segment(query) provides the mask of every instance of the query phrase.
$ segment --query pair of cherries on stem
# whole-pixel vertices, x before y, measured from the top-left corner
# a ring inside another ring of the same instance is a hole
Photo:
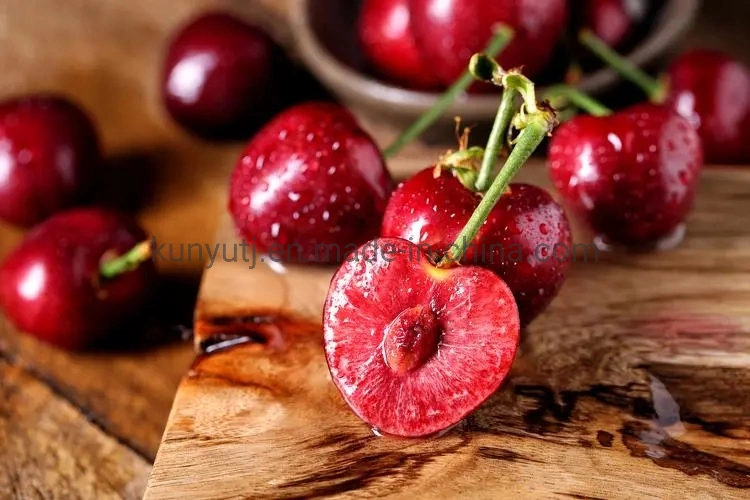
[[[502,80],[505,92],[487,148],[464,148],[442,158],[438,165],[416,175],[395,193],[386,212],[383,237],[366,244],[348,256],[331,281],[323,315],[326,358],[334,382],[353,411],[376,430],[389,435],[412,437],[432,435],[456,424],[494,392],[506,378],[516,354],[522,321],[512,288],[491,269],[466,264],[472,243],[496,237],[504,244],[514,239],[522,249],[524,259],[535,256],[528,254],[530,240],[545,232],[541,225],[550,222],[547,232],[550,242],[570,244],[570,234],[563,211],[531,186],[511,185],[510,181],[556,124],[555,112],[536,102],[533,82],[511,70]],[[511,123],[519,132],[506,162],[489,186],[475,192],[477,182],[490,179],[499,148],[503,143]],[[442,252],[424,251],[425,241],[409,241],[402,232],[420,232],[433,250],[449,237],[451,245]],[[524,98],[523,111],[516,114],[512,103],[517,92]],[[429,215],[428,232],[418,226],[420,217]],[[515,200],[527,210],[513,211],[508,200]],[[509,236],[504,235],[496,226],[507,226]],[[458,220],[448,224],[449,212]],[[473,58],[473,68],[483,59]],[[476,162],[483,163],[477,173]]]

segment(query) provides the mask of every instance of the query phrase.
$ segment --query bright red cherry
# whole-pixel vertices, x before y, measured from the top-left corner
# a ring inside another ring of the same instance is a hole
[[[377,235],[388,199],[393,189],[393,183],[377,146],[346,109],[334,104],[310,102],[293,107],[280,114],[262,129],[250,142],[241,156],[231,179],[229,208],[241,236],[257,246],[260,251],[271,252],[280,260],[297,263],[321,263],[336,262],[358,245]]]
[[[0,219],[15,225],[30,226],[46,218],[53,213],[85,201],[89,196],[100,163],[100,146],[96,129],[89,116],[76,105],[64,97],[48,95],[36,95],[0,102]]]
[[[493,33],[493,28],[499,23],[504,23],[515,30],[514,38],[497,59],[504,68],[524,67],[523,74],[533,78],[546,65],[563,33],[568,17],[568,0],[409,0],[413,28],[418,47],[427,62],[434,70],[444,85],[450,85],[464,72],[472,55],[483,50]]]
[[[32,229],[18,247],[10,253],[0,267],[0,305],[9,319],[21,330],[47,342],[66,349],[79,349],[88,346],[129,318],[144,302],[155,278],[155,270],[146,245],[137,246],[146,239],[146,234],[129,216],[93,208],[73,210],[59,213]],[[127,253],[132,257],[131,263],[134,269],[128,266],[109,278],[102,276],[102,264]]]
[[[246,137],[264,121],[272,111],[274,96],[273,87],[275,74],[281,52],[272,39],[259,29],[230,14],[211,11],[195,19],[179,30],[171,42],[167,52],[163,74],[162,89],[166,108],[175,120],[190,131],[207,138],[228,139]]]
[[[361,45],[370,63],[379,74],[392,81],[416,89],[434,89],[440,86],[439,81],[418,50],[412,30],[408,4],[408,0],[365,0],[362,4],[358,26],[358,34]]]
[[[721,52],[706,49],[688,51],[680,56],[670,67],[668,72],[669,90],[668,103],[679,113],[689,119],[698,130],[702,141],[706,161],[711,163],[726,164],[747,163],[750,159],[750,68]]]
[[[693,203],[703,162],[700,139],[688,120],[667,107],[645,104],[605,117],[580,116],[562,125],[552,137],[549,152],[550,173],[555,186],[569,206],[582,216],[597,235],[597,242],[604,246],[610,245],[638,249],[668,248],[680,242],[684,231],[684,223]]]
[[[563,209],[541,188],[526,184],[511,184],[509,192],[502,196],[462,260],[465,265],[479,265],[496,273],[508,284],[518,305],[522,325],[527,325],[550,304],[563,284],[572,256],[571,230]],[[441,255],[453,244],[481,200],[481,196],[463,186],[457,178],[445,170],[436,177],[434,166],[420,172],[399,186],[392,196],[385,213],[382,232],[384,237],[400,237],[421,246],[423,250]]]
[[[333,381],[352,410],[377,431],[390,435],[409,437],[429,436],[449,428],[459,422],[497,390],[508,375],[517,350],[520,331],[518,313],[511,291],[493,272],[474,266],[463,266],[440,270],[413,244],[397,238],[380,238],[362,246],[343,263],[332,279],[323,314],[325,353]]]

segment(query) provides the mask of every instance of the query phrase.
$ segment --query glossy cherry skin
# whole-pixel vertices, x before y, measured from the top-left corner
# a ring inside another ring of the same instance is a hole
[[[700,140],[695,130],[686,119],[667,107],[646,104],[633,107],[607,117],[580,116],[562,125],[553,135],[549,151],[549,164],[552,181],[566,203],[586,221],[603,243],[632,249],[645,250],[677,243],[694,200],[703,163]]]
[[[427,62],[434,70],[444,85],[450,85],[465,71],[472,55],[483,50],[491,38],[494,26],[498,23],[506,24],[515,30],[515,36],[499,57],[500,64],[505,68],[523,66],[525,75],[533,77],[546,65],[563,33],[568,17],[568,0],[409,0],[413,28],[419,50],[423,53]]]
[[[63,97],[48,95],[37,95],[0,102],[0,219],[15,225],[30,226],[58,211],[86,201],[89,196],[100,162],[100,147],[97,131],[90,117],[75,104]]]
[[[362,4],[358,26],[358,36],[365,55],[377,73],[391,81],[411,88],[425,90],[438,88],[440,83],[433,71],[426,63],[422,54],[418,51],[412,29],[408,0],[365,0]]]
[[[155,277],[154,263],[149,259],[137,268],[110,280],[99,277],[99,268],[102,258],[121,255],[146,239],[146,234],[130,217],[117,213],[94,208],[61,212],[33,228],[18,247],[10,253],[0,267],[0,306],[9,320],[19,329],[44,341],[65,349],[80,349],[90,345],[136,312],[146,299]]]
[[[518,305],[522,325],[527,325],[549,305],[562,286],[572,257],[564,253],[572,251],[571,234],[569,223],[562,207],[543,189],[529,184],[511,184],[510,191],[502,196],[462,260],[463,264],[481,266],[494,272],[504,280],[512,291]],[[382,236],[402,238],[422,246],[426,252],[442,255],[454,242],[481,200],[480,196],[463,186],[451,173],[443,172],[435,178],[433,167],[420,172],[399,186],[392,196],[384,217]]]
[[[750,69],[740,62],[720,52],[705,49],[688,51],[675,60],[668,71],[669,91],[668,103],[678,112],[689,119],[698,130],[702,141],[706,163],[727,164],[745,163],[750,161],[750,97]]]
[[[334,104],[310,102],[293,107],[280,114],[264,127],[250,142],[240,157],[231,179],[229,208],[240,235],[260,251],[269,252],[274,259],[295,263],[326,263],[340,261],[347,252],[377,235],[388,199],[393,189],[393,183],[377,146],[346,109]]]
[[[163,98],[168,111],[175,121],[199,136],[218,139],[232,139],[246,137],[268,117],[274,100],[272,91],[276,61],[280,56],[280,49],[263,31],[229,14],[212,12],[196,18],[181,29],[170,42],[166,56],[162,79]]]
[[[648,0],[585,0],[585,26],[590,29],[610,47],[617,48],[627,41],[647,15],[650,7]]]

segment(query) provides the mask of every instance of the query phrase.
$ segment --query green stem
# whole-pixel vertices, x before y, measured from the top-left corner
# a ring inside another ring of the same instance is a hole
[[[114,278],[120,275],[135,269],[142,263],[151,258],[152,253],[150,241],[143,241],[134,246],[131,250],[120,256],[108,259],[103,259],[100,265],[100,274],[103,278],[108,279]]]
[[[491,182],[491,176],[495,166],[499,152],[506,140],[508,131],[513,118],[516,112],[515,107],[515,92],[511,89],[504,89],[501,101],[485,151],[475,186],[475,190],[481,192],[486,191]]]
[[[666,96],[665,86],[619,54],[587,28],[580,32],[579,38],[581,43],[595,54],[623,77],[635,84],[643,90],[652,102],[659,103],[663,101]]]
[[[598,101],[586,94],[568,85],[556,85],[548,88],[544,94],[544,98],[552,100],[555,99],[561,99],[572,104],[594,116],[608,116],[612,114],[612,110],[608,108]]]
[[[496,60],[486,54],[481,53],[474,55],[470,61],[469,70],[477,80],[488,82],[506,89],[511,89],[519,93],[522,97],[524,101],[524,105],[526,113],[535,114],[538,112],[536,96],[534,83],[528,78],[521,73],[520,69],[513,69],[506,71],[498,64]]]
[[[550,131],[551,125],[554,121],[554,113],[551,117],[545,112],[541,112],[529,120],[526,126],[521,132],[511,153],[500,172],[497,176],[454,243],[439,263],[437,267],[446,267],[461,260],[470,244],[475,238],[491,212],[501,197],[506,191],[511,180],[538,147]]]
[[[461,76],[434,104],[388,146],[383,152],[383,156],[388,159],[400,152],[404,147],[417,138],[426,130],[439,119],[459,94],[465,92],[475,79],[467,69]],[[510,27],[501,24],[487,46],[484,52],[495,57],[509,44],[513,37],[514,33]]]

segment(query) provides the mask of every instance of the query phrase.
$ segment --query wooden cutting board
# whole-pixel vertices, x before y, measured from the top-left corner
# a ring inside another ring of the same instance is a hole
[[[329,496],[417,498],[497,498],[505,496],[580,498],[747,498],[750,493],[750,267],[750,169],[707,169],[685,243],[675,251],[646,255],[600,255],[598,261],[577,262],[557,301],[524,333],[520,353],[505,385],[473,415],[440,438],[405,440],[378,437],[349,410],[329,378],[322,346],[321,309],[332,269],[273,269],[264,264],[217,261],[205,274],[196,314],[196,360],[178,392],[146,492],[146,499],[197,499]],[[544,167],[538,159],[521,171],[521,179],[548,186]],[[236,240],[228,218],[215,240],[227,246],[229,259]]]

